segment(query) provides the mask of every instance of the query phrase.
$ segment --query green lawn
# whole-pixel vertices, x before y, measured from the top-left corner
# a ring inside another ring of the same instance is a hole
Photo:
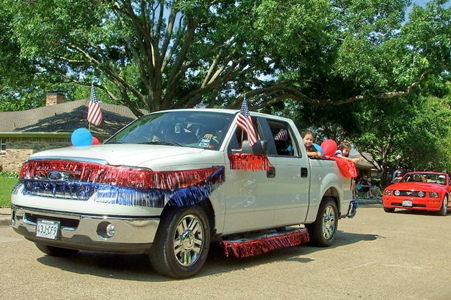
[[[14,187],[18,182],[18,178],[17,178],[0,177],[0,207],[10,207],[11,205],[11,194],[12,190]]]

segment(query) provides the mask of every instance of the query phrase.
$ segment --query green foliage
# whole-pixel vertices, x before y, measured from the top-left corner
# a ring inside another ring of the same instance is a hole
[[[11,194],[14,187],[18,182],[18,179],[13,177],[12,178],[0,176],[0,207],[10,207],[11,205]]]
[[[9,102],[18,102],[2,109],[27,108],[23,98],[29,95],[24,91],[42,88],[42,83],[89,86],[92,80],[111,102],[128,106],[139,116],[138,108],[146,108],[150,111],[169,108],[202,106],[238,108],[245,92],[252,110],[263,109],[269,106],[282,107],[289,98],[299,107],[318,115],[320,110],[308,105],[321,106],[339,105],[361,100],[385,99],[423,91],[415,87],[424,83],[427,90],[442,93],[443,79],[449,67],[449,9],[444,9],[443,1],[435,0],[425,9],[416,6],[406,24],[404,17],[411,0],[287,1],[266,0],[214,1],[100,1],[82,0],[60,1],[48,0],[27,2],[6,0],[0,4],[2,20],[0,30],[4,33],[0,50],[5,55],[3,60],[4,72],[16,72],[11,82],[23,76],[23,84],[9,87]],[[354,127],[354,122],[343,124],[344,129]],[[67,97],[71,99],[79,92],[71,92]],[[14,68],[16,60],[24,67]],[[429,40],[436,41],[434,46],[427,44]]]
[[[407,170],[431,170],[440,171],[451,167],[449,159],[450,155],[449,144],[451,140],[451,121],[450,98],[439,99],[434,97],[411,99],[405,97],[395,101],[387,100],[380,103],[373,102],[369,103],[361,102],[360,104],[365,113],[359,115],[359,126],[362,130],[362,134],[353,136],[353,140],[358,149],[371,153],[381,167],[384,174],[399,166]],[[401,161],[397,160],[397,155],[401,155]]]
[[[19,174],[15,172],[4,171],[0,171],[0,178],[16,178],[16,180],[19,176]]]

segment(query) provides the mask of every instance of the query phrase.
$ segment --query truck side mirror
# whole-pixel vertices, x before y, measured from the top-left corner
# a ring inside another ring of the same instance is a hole
[[[251,148],[248,141],[244,140],[242,143],[242,145],[241,149],[231,149],[232,153],[239,153],[258,154],[267,154],[268,152],[268,144],[266,140],[258,140]]]
[[[268,142],[265,140],[257,140],[257,141],[252,147],[253,153],[256,154],[267,154],[268,152]]]

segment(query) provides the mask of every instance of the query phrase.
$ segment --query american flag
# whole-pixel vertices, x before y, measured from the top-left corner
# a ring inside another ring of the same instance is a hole
[[[90,97],[90,101],[89,103],[87,121],[97,126],[99,126],[102,120],[103,116],[100,107],[99,102],[97,98],[94,85],[92,84]]]
[[[279,133],[275,136],[274,140],[276,140],[287,141],[288,139],[288,133],[286,129],[280,129]]]
[[[256,136],[252,122],[250,115],[249,109],[247,103],[246,98],[244,98],[241,108],[240,112],[237,119],[237,125],[241,128],[247,133],[249,145],[252,147],[252,145],[256,143],[257,139]]]

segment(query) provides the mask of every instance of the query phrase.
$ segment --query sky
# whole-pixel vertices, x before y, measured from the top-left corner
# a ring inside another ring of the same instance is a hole
[[[426,5],[424,4],[430,1],[424,0],[416,0],[418,1],[413,1],[414,4],[420,5],[424,7]]]
[[[430,2],[430,0],[416,0],[412,1],[413,3],[414,4],[420,5],[420,6],[424,7],[427,5],[424,5],[428,2]],[[447,3],[446,5],[448,8],[451,4],[451,3]]]

